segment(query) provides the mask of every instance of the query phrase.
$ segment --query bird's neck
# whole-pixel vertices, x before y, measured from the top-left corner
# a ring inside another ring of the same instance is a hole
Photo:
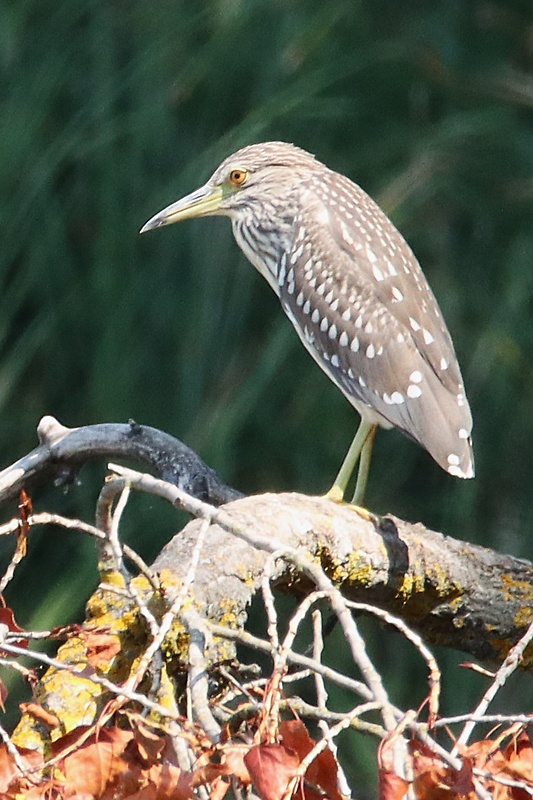
[[[280,265],[284,253],[290,251],[293,233],[293,226],[289,220],[286,224],[278,218],[270,224],[270,217],[264,217],[260,224],[254,220],[253,213],[244,217],[232,220],[232,226],[235,239],[241,250],[253,265],[267,281],[278,296],[280,292],[278,280]]]

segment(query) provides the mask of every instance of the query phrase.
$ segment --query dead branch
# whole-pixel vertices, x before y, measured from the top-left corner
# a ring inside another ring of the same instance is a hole
[[[153,470],[157,476],[181,488],[188,493],[216,506],[242,496],[240,492],[225,485],[211,468],[206,465],[195,452],[175,438],[157,429],[131,421],[127,424],[102,424],[71,428],[63,426],[53,416],[44,416],[37,427],[39,446],[0,473],[0,502],[17,496],[21,489],[48,482],[58,485],[67,485],[73,482],[79,470],[86,462],[97,459],[120,458],[132,459]]]
[[[3,658],[24,656],[49,667],[34,687],[34,702],[25,705],[19,725],[11,738],[0,728],[10,759],[28,782],[35,780],[18,747],[42,752],[38,781],[81,749],[91,750],[103,729],[128,741],[135,735],[139,707],[143,725],[158,726],[166,737],[170,731],[179,769],[189,772],[202,760],[216,767],[245,749],[251,782],[257,781],[254,762],[271,748],[290,755],[292,773],[287,792],[301,783],[326,751],[336,763],[336,737],[347,727],[379,738],[379,775],[391,775],[406,788],[415,784],[425,752],[431,754],[436,784],[448,775],[451,783],[466,769],[462,753],[444,748],[431,734],[439,719],[440,671],[425,641],[462,649],[479,658],[503,662],[482,700],[466,721],[457,743],[466,743],[475,725],[489,719],[487,707],[518,665],[531,671],[533,565],[390,517],[378,525],[361,518],[354,508],[321,498],[287,494],[240,498],[217,507],[185,492],[181,487],[147,474],[116,466],[98,501],[97,529],[77,521],[77,527],[105,542],[105,558],[100,558],[101,584],[88,602],[86,624],[73,627],[55,659],[22,645],[27,635],[8,619],[1,643]],[[428,667],[428,722],[420,716],[422,708],[403,711],[392,703],[357,626],[353,611],[373,614],[395,628],[418,650]],[[118,528],[132,490],[150,491],[196,516],[164,549],[150,569],[144,564],[140,574],[133,578],[126,567]],[[335,617],[352,663],[348,677],[322,663],[321,624],[313,609],[317,606]],[[467,781],[473,796],[489,800],[495,782],[524,790],[528,783],[509,768],[507,775],[479,757]],[[302,723],[286,720],[283,712],[297,712],[301,698],[293,685],[313,674],[317,679],[316,704],[299,708],[321,723],[324,738],[314,743]],[[245,629],[248,605],[256,594],[261,595],[268,622],[265,639],[250,636]],[[272,671],[257,673],[236,660],[236,644],[271,655]],[[328,686],[339,682],[355,696],[347,709],[333,713],[328,707]],[[287,625],[278,615],[276,590],[301,598]],[[313,618],[314,642],[312,656],[298,652],[299,629]],[[521,715],[501,737],[519,736],[528,715]],[[31,512],[24,517],[26,533],[42,520]],[[303,737],[306,743],[295,765],[295,743]],[[115,726],[117,719],[130,720],[131,732]],[[335,768],[340,786],[343,773],[340,763]],[[18,528],[15,521],[3,527],[12,532]],[[299,739],[289,739],[295,724]],[[511,760],[514,744],[503,753]],[[33,468],[25,462],[25,475]]]
[[[429,642],[462,650],[479,659],[501,662],[529,626],[533,604],[533,564],[458,540],[393,517],[379,529],[361,518],[352,508],[326,500],[294,494],[267,495],[245,498],[222,482],[196,454],[173,437],[147,426],[104,424],[68,429],[51,417],[43,417],[38,428],[40,446],[0,473],[0,500],[12,496],[36,479],[70,477],[89,459],[118,456],[136,459],[151,466],[161,481],[142,474],[122,471],[134,487],[158,493],[209,523],[194,584],[197,610],[216,624],[227,617],[228,609],[239,628],[244,624],[247,605],[258,590],[270,553],[293,551],[314,558],[348,599],[374,604],[402,618]],[[168,568],[178,581],[183,579],[202,524],[199,519],[188,524],[164,549],[154,564],[154,571]],[[292,556],[292,567],[282,558],[273,577],[276,587],[290,593],[307,592],[314,583]],[[533,668],[533,649],[530,645],[522,656],[522,669]],[[212,507],[233,500],[218,510]]]
[[[194,588],[195,597],[210,610],[209,617],[214,620],[213,609],[227,608],[229,597],[236,617],[241,620],[247,605],[258,590],[269,552],[281,547],[314,557],[347,599],[368,602],[401,617],[428,642],[462,650],[479,659],[500,662],[529,627],[533,602],[533,566],[530,562],[451,538],[418,524],[411,524],[393,517],[380,529],[362,518],[348,505],[337,505],[326,499],[292,494],[279,494],[243,498],[221,508],[213,516],[202,553],[202,568],[197,575]],[[153,565],[154,570],[168,569],[179,576],[196,539],[201,522],[195,520],[187,525],[164,549]],[[310,583],[293,559],[292,566],[281,560],[272,578],[276,587],[290,593],[309,591]],[[524,653],[521,668],[533,669],[533,650],[530,646]]]

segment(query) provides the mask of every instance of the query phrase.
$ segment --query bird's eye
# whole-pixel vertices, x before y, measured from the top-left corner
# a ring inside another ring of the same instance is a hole
[[[248,172],[243,169],[235,169],[230,172],[230,181],[233,186],[242,186],[245,182],[248,176]]]

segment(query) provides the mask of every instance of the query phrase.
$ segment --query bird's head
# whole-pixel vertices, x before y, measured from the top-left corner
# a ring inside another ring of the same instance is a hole
[[[245,211],[249,211],[259,204],[263,208],[277,197],[298,186],[306,171],[319,166],[312,155],[291,144],[280,142],[268,142],[242,148],[224,160],[205,184],[188,195],[166,207],[149,220],[141,229],[141,233],[185,219],[215,215],[224,215],[235,218]]]

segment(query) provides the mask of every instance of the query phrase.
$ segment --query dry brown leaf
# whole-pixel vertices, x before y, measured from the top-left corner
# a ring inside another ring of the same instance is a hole
[[[68,800],[96,800],[92,794],[85,792],[79,792],[73,795],[68,795]],[[65,797],[62,793],[57,799]],[[49,800],[48,795],[45,800]],[[118,800],[118,798],[114,798],[114,800]]]
[[[468,797],[470,793],[475,797],[475,792],[473,780],[473,764],[471,759],[465,755],[462,760],[462,766],[459,771],[455,771],[449,768],[448,772],[450,780],[450,789],[453,793],[459,797]]]
[[[120,640],[118,636],[103,630],[97,630],[85,629],[79,633],[79,638],[84,642],[86,649],[87,659],[90,665],[95,669],[102,667],[106,667],[121,650]]]
[[[411,753],[414,778],[413,785],[416,797],[425,800],[454,800],[458,796],[451,793],[450,783],[454,776],[453,771],[436,756],[431,749],[424,744],[416,740],[409,743]],[[463,798],[468,797],[463,794]]]
[[[250,775],[246,766],[244,759],[245,755],[249,750],[249,746],[237,745],[226,747],[222,753],[221,765],[225,775],[237,778],[245,787],[249,785],[251,781]]]
[[[528,800],[530,794],[516,787],[508,787],[497,782],[498,777],[522,781],[530,788],[533,784],[533,753],[529,737],[523,734],[512,741],[503,753],[497,742],[488,739],[472,743],[462,754],[462,767],[458,772],[446,764],[425,745],[416,741],[410,743],[413,761],[415,795],[422,800],[475,800],[476,796],[473,775],[474,768],[494,776],[495,780],[488,778],[478,779],[495,800]]]
[[[36,786],[24,781],[24,786],[21,785],[20,790],[11,792],[5,795],[1,795],[2,799],[17,800],[22,797],[25,800],[49,800],[52,798],[62,798],[63,795],[60,792],[60,786],[55,780],[48,780]]]
[[[395,742],[401,734],[399,733],[393,733],[381,741],[378,751],[378,790],[379,800],[403,800],[410,783],[397,774],[394,769]]]
[[[529,786],[533,786],[533,748],[530,738],[524,729],[518,736],[514,738],[504,751],[504,755],[507,761],[507,770],[510,776],[517,780],[525,781]]]
[[[209,792],[209,796],[210,800],[223,800],[230,786],[228,782],[222,778],[218,778],[211,784]]]
[[[0,606],[0,623],[6,626],[9,632],[14,633],[24,632],[24,629],[22,628],[16,623],[12,609],[6,606],[2,596],[1,601],[3,605]],[[10,642],[21,648],[27,649],[29,645],[29,641],[26,637],[21,639],[14,639]],[[2,654],[9,657],[9,654]]]
[[[78,623],[73,623],[61,626],[57,626],[51,629],[50,634],[50,639],[69,639],[74,637],[79,636],[83,629],[82,625]]]
[[[291,778],[295,777],[300,761],[298,755],[280,744],[264,744],[253,746],[244,757],[244,763],[250,775],[254,788],[262,800],[281,800]]]
[[[16,780],[20,779],[21,774],[5,744],[0,744],[0,793],[7,793],[11,783]],[[17,748],[20,759],[23,765],[28,769],[39,767],[43,762],[42,756],[38,751],[26,749]]]
[[[150,725],[137,714],[127,713],[127,717],[132,728],[133,732],[133,742],[138,752],[139,757],[149,765],[160,761],[169,742],[169,736],[160,729]],[[173,752],[172,748],[169,749]]]
[[[32,716],[37,721],[45,726],[50,730],[51,730],[59,726],[60,722],[57,716],[51,713],[38,703],[30,702],[26,703],[21,703],[19,706],[21,713]]]
[[[216,763],[205,763],[194,770],[191,774],[193,788],[207,784],[212,784],[220,778],[226,777],[230,774],[224,765]]]
[[[134,793],[118,795],[127,800],[190,800],[193,796],[192,778],[191,773],[187,773],[172,765],[159,764],[152,766],[143,773],[143,781],[147,784]]]
[[[305,781],[313,785],[320,787],[331,800],[342,800],[338,787],[338,774],[336,758],[328,747],[318,754],[308,768],[305,774]],[[283,721],[280,726],[281,743],[298,754],[302,761],[317,744],[310,736],[306,727],[300,719]],[[309,798],[309,793],[306,787],[305,795]]]
[[[81,746],[70,753],[61,761],[61,768],[65,778],[65,795],[69,797],[81,793],[88,793],[96,798],[103,798],[109,786],[113,786],[117,783],[124,773],[131,777],[131,765],[128,759],[124,757],[124,750],[133,737],[133,733],[116,728],[102,728],[97,735],[93,734]],[[60,740],[63,745],[67,745],[67,740],[71,738],[67,735]],[[68,740],[68,747],[74,742]]]
[[[409,782],[394,773],[384,769],[380,769],[378,775],[378,792],[379,800],[404,800],[409,786]]]

